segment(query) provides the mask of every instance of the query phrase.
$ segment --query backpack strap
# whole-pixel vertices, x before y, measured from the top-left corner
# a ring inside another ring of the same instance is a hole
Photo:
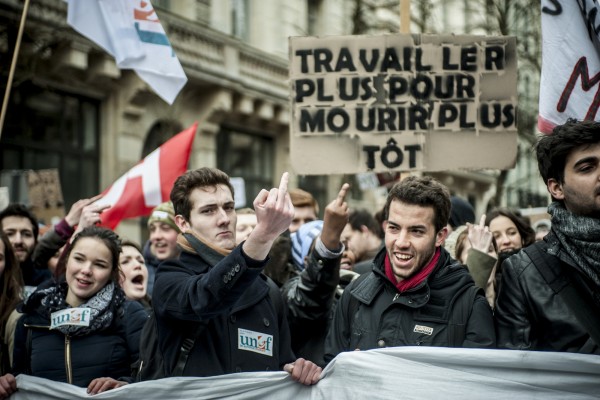
[[[472,311],[474,302],[478,293],[484,293],[482,289],[474,285],[472,285],[467,287],[454,298],[451,305],[451,309],[447,327],[448,331],[448,342],[450,347],[462,347],[466,336],[466,329],[468,321]]]
[[[199,337],[204,331],[207,325],[205,322],[199,322],[194,324],[195,326],[194,331],[190,332],[184,333],[184,337],[181,345],[175,366],[171,372],[168,376],[172,377],[175,376],[182,376],[192,349],[193,349],[196,341]],[[156,317],[155,320],[154,324],[157,324]]]
[[[547,253],[545,250],[545,242],[539,241],[531,245],[523,249],[523,250],[532,261],[538,271],[546,282],[557,295],[570,283],[566,276],[562,273],[561,262],[559,258]]]
[[[546,244],[543,242],[537,242],[523,250],[531,259],[534,265],[546,282],[552,289],[555,293],[561,297],[578,321],[597,345],[600,345],[600,321],[597,316],[600,315],[600,311],[598,306],[583,283],[581,282],[573,268],[569,266],[563,267],[563,262],[557,257],[548,253],[541,248]]]

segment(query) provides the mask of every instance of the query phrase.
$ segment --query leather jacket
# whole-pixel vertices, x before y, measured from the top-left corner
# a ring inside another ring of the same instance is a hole
[[[600,354],[600,350],[579,322],[560,295],[556,294],[543,277],[526,252],[522,251],[504,261],[503,268],[502,287],[497,298],[495,314],[497,330],[498,346],[506,349],[572,352],[594,354]],[[563,262],[562,267],[572,267],[576,273],[580,273],[578,268],[562,249],[555,235],[549,233],[544,240],[542,251],[553,249],[549,254],[557,254]],[[589,283],[586,289],[591,289]]]

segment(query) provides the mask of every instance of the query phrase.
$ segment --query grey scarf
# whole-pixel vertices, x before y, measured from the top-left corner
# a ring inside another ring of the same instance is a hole
[[[600,220],[592,217],[576,215],[567,210],[561,202],[552,202],[548,208],[548,212],[552,217],[551,221],[552,225],[552,231],[556,236],[562,247],[568,255],[588,278],[592,280],[597,287],[600,287]]]
[[[114,318],[115,311],[123,304],[125,298],[121,288],[111,282],[84,303],[79,306],[81,308],[91,308],[90,322],[89,326],[85,326],[63,325],[56,328],[59,331],[66,335],[75,336],[82,336],[94,332],[101,331],[110,326]],[[35,293],[28,299],[28,303],[38,301],[45,309],[49,317],[54,312],[69,308],[71,307],[66,303],[66,296],[68,287],[64,281],[47,289],[40,290]]]

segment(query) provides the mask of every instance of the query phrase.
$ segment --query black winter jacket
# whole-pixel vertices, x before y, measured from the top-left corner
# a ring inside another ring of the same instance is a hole
[[[199,332],[184,369],[183,376],[210,376],[249,371],[281,370],[285,364],[296,360],[291,349],[289,329],[278,286],[261,272],[265,263],[252,260],[244,255],[240,244],[227,257],[202,244],[198,255],[182,251],[179,260],[172,259],[164,261],[157,271],[154,289],[153,304],[157,322],[159,347],[164,359],[166,377],[174,369],[184,337],[183,332]]]
[[[325,342],[325,361],[328,362],[342,351],[364,350],[386,347],[418,345],[448,347],[449,343],[447,329],[452,299],[474,284],[467,269],[453,260],[445,249],[441,248],[441,255],[434,269],[427,279],[416,287],[401,293],[397,289],[385,274],[384,265],[386,250],[382,249],[375,259],[373,270],[367,278],[354,281],[346,288],[337,306],[333,323]],[[462,347],[469,348],[493,348],[496,344],[492,311],[483,294],[477,294],[466,326],[465,337]],[[359,302],[355,317],[349,316],[351,295]]]
[[[497,326],[498,346],[506,349],[575,352],[581,353],[600,354],[600,348],[596,345],[571,311],[560,295],[556,294],[546,282],[530,258],[523,250],[503,262],[502,287],[497,298],[495,314]],[[555,254],[566,263],[561,264],[566,268],[570,267],[583,278],[575,264],[562,249],[555,235],[551,231],[542,243],[533,245],[542,245],[542,251],[550,250],[550,254]],[[587,289],[591,292],[591,283],[587,283]]]
[[[14,375],[22,373],[61,382],[69,383],[86,388],[94,378],[106,377],[131,382],[132,365],[137,361],[139,354],[139,339],[142,328],[147,318],[147,314],[139,302],[126,301],[116,312],[112,323],[107,329],[82,336],[69,337],[57,330],[50,330],[50,318],[42,312],[43,307],[37,309],[36,312],[24,314],[18,322],[15,334],[15,344],[13,369]],[[31,336],[28,341],[28,329]]]
[[[340,257],[330,259],[322,257],[316,251],[312,251],[309,256],[304,269],[299,275],[291,278],[285,283],[281,289],[284,299],[288,307],[288,318],[290,326],[292,342],[292,348],[296,356],[312,361],[319,365],[323,365],[324,343],[332,317],[336,290],[340,279]]]

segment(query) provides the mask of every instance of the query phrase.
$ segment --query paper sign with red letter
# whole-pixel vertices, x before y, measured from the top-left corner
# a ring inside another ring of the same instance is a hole
[[[176,135],[146,157],[139,163],[122,176],[103,192],[103,197],[96,203],[100,205],[112,205],[101,214],[101,225],[113,229],[124,219],[132,218],[149,215],[153,208],[164,202],[169,200],[170,192],[176,179],[186,171],[198,123],[197,122],[189,128]]]
[[[555,126],[565,123],[569,117],[579,120],[599,120],[598,111],[600,104],[600,58],[598,49],[600,45],[597,30],[593,30],[598,24],[595,18],[600,10],[600,6],[591,0],[564,2],[542,1],[542,32],[543,40],[538,127],[542,133],[551,133]],[[580,7],[585,4],[586,14]]]

